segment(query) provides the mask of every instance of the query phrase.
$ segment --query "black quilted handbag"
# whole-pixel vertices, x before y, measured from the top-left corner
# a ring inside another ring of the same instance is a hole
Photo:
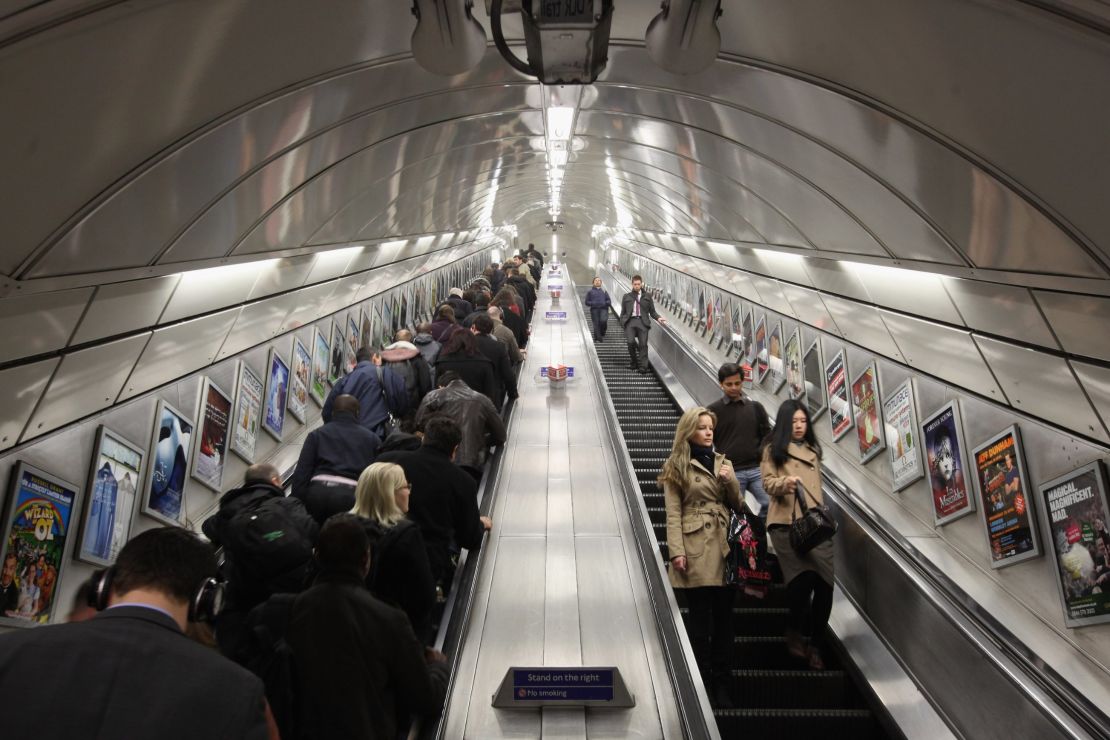
[[[797,555],[803,555],[830,538],[836,533],[838,526],[828,507],[820,503],[797,481],[794,499],[794,508],[791,513],[790,542]],[[811,498],[812,504],[807,506],[806,497]],[[799,506],[801,510],[801,516],[795,516]]]

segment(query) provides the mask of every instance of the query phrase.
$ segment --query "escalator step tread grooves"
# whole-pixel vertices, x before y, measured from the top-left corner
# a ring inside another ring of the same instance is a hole
[[[863,707],[864,702],[847,673],[834,664],[824,671],[813,671],[786,652],[783,634],[786,616],[784,585],[776,584],[763,600],[740,598],[733,610],[735,655],[728,678],[735,702],[744,709],[714,709],[714,715],[723,737],[786,738],[796,740],[805,737],[864,739],[885,737],[871,711]],[[653,370],[645,375],[629,369],[626,345],[614,315],[604,341],[593,344],[663,560],[668,561],[663,490],[656,479],[670,450],[675,427],[682,412]],[[685,603],[684,595],[675,591],[680,605]],[[587,288],[580,288],[579,297],[584,298]],[[589,317],[584,311],[587,333]],[[684,619],[688,610],[681,608]]]

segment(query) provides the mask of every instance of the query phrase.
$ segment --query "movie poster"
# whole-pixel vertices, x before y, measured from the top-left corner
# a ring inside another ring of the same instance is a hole
[[[800,329],[795,329],[786,343],[784,350],[785,377],[789,397],[794,400],[802,400],[804,404],[806,392],[801,353],[801,344]]]
[[[751,363],[755,357],[755,347],[753,333],[753,315],[750,310],[744,314],[741,324],[741,329],[743,349],[738,361]]]
[[[322,406],[326,399],[327,393],[327,385],[330,360],[330,347],[326,337],[317,326],[313,334],[313,353],[310,392],[311,396],[316,403]]]
[[[922,422],[922,439],[926,453],[926,467],[933,499],[935,523],[940,525],[971,513],[975,510],[974,500],[968,490],[964,470],[963,440],[957,401],[953,400]]]
[[[308,348],[294,335],[292,353],[292,366],[289,391],[288,410],[299,422],[305,423],[307,418],[307,406],[311,376],[311,370],[312,360]]]
[[[767,352],[766,323],[765,317],[761,316],[756,325],[754,338],[755,354],[755,382],[762,382],[768,373],[769,367]]]
[[[883,402],[884,421],[892,470],[894,491],[899,491],[924,476],[924,470],[917,441],[918,427],[914,398],[912,380],[908,379]]]
[[[261,421],[264,386],[261,378],[244,362],[240,362],[238,370],[237,393],[234,409],[235,413],[230,446],[232,451],[249,463],[254,463],[254,454]]]
[[[269,353],[267,386],[262,425],[274,438],[280,442],[282,438],[290,373],[289,367],[272,346]]]
[[[1018,430],[1017,426],[1012,426],[996,435],[973,450],[979,501],[986,529],[993,568],[1005,567],[1041,554],[1037,537],[1035,521]]]
[[[781,322],[775,322],[769,333],[768,340],[768,361],[771,378],[771,393],[778,393],[785,383],[785,370],[783,360],[783,334]]]
[[[129,535],[137,487],[141,480],[143,453],[139,448],[102,425],[97,433],[90,477],[92,488],[84,507],[82,533],[77,546],[77,559],[106,567],[113,562]]]
[[[1067,627],[1078,627],[1110,621],[1110,508],[1107,501],[1107,485],[1105,472],[1100,462],[1096,461],[1039,486],[1057,567],[1058,582],[1063,603]]]
[[[331,355],[328,378],[330,383],[334,385],[337,380],[345,374],[345,350],[346,342],[343,331],[340,324],[333,318],[332,322],[331,343],[330,341]]]
[[[359,347],[359,328],[353,311],[348,314],[347,323],[347,331],[345,347],[345,374],[352,372],[357,364],[357,351]]]
[[[805,403],[810,414],[811,421],[815,421],[826,409],[825,387],[821,354],[819,341],[815,340],[806,352],[803,361],[803,381],[805,385]]]
[[[71,523],[76,515],[75,508],[80,491],[79,487],[20,461],[13,468],[5,521],[0,576],[0,623],[12,626],[30,626],[49,623],[57,597],[56,589],[69,548]]]
[[[852,411],[848,393],[847,374],[844,351],[840,350],[824,369],[824,379],[827,396],[832,436],[834,441],[840,440],[853,426]]]
[[[184,493],[195,423],[164,401],[160,399],[157,404],[154,431],[142,508],[143,513],[168,524],[182,524],[185,514]]]
[[[867,462],[885,448],[885,431],[880,412],[880,403],[876,363],[870,362],[851,383],[851,394],[854,413],[854,419],[861,462]]]
[[[200,423],[198,438],[198,443],[195,448],[192,469],[192,477],[216,492],[222,491],[222,478],[226,460],[229,426],[232,404],[231,397],[225,393],[206,376],[201,385],[201,401],[198,415]]]

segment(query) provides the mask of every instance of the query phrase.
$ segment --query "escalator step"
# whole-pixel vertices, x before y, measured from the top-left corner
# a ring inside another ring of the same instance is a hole
[[[881,728],[869,710],[849,709],[719,709],[714,712],[722,737],[777,739],[820,738],[824,740],[871,740],[884,737]]]
[[[738,707],[770,709],[830,709],[851,707],[856,693],[851,689],[845,672],[837,670],[814,671],[808,670],[796,670],[737,669],[730,672],[730,691]]]

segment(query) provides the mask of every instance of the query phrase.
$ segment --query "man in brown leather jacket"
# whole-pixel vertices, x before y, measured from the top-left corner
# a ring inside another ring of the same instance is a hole
[[[444,416],[453,420],[461,426],[462,438],[455,459],[456,464],[466,469],[477,478],[486,459],[488,447],[501,444],[506,440],[506,432],[504,424],[489,398],[483,394],[470,388],[455,372],[448,371],[441,374],[437,379],[438,388],[426,396],[416,415],[416,422],[419,428],[432,416]]]

